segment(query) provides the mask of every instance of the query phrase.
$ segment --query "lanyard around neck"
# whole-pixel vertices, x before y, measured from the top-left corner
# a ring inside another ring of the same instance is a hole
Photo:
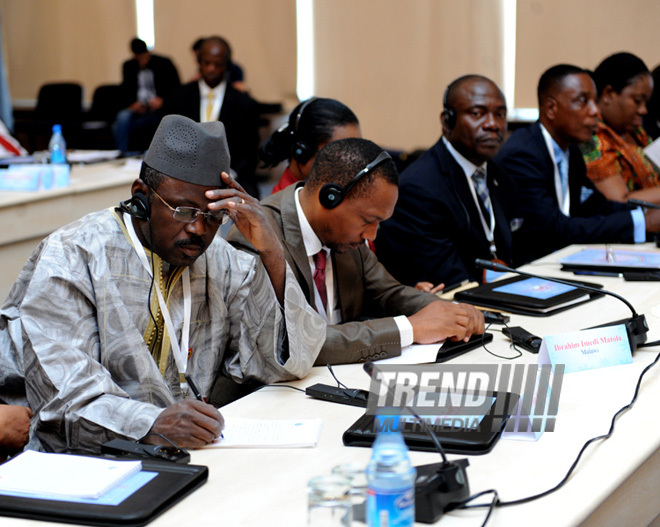
[[[160,287],[155,287],[161,311],[170,339],[176,365],[180,374],[185,374],[187,369],[187,352],[189,345],[189,340],[191,313],[191,293],[189,273],[189,268],[186,267],[182,275],[182,279],[184,302],[184,323],[182,331],[180,345],[176,340],[176,334],[167,305],[163,297]],[[146,253],[136,234],[130,215],[124,213],[123,218],[135,250],[143,266],[149,274],[153,278],[152,270],[147,259]]]

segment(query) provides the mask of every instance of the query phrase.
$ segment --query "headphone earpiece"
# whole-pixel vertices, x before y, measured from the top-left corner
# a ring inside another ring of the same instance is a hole
[[[322,206],[327,209],[332,209],[336,207],[340,204],[351,189],[371,170],[383,162],[391,158],[388,152],[382,151],[375,159],[353,177],[349,183],[344,187],[337,183],[327,183],[322,186],[319,192],[319,200]]]
[[[142,220],[149,220],[150,216],[150,204],[147,196],[142,192],[138,191],[132,195],[132,197],[128,200],[120,202],[120,209],[130,215]]]
[[[457,116],[456,111],[454,107],[448,104],[448,99],[449,93],[451,89],[454,85],[456,81],[455,81],[448,85],[444,93],[443,100],[444,115],[445,123],[447,127],[450,131],[454,128],[456,124]]]
[[[291,157],[296,161],[301,164],[307,163],[313,154],[313,150],[304,142],[297,139],[297,134],[300,120],[306,107],[316,99],[314,96],[302,104],[297,114],[289,133],[296,141],[293,146]]]
[[[325,183],[319,192],[319,199],[322,206],[327,209],[331,209],[337,207],[343,200],[345,196],[345,192],[343,187],[336,183]]]
[[[448,129],[451,130],[455,127],[457,118],[456,110],[452,107],[445,107],[445,122]]]
[[[311,157],[311,150],[307,144],[301,141],[297,141],[294,146],[292,156],[298,163],[303,164],[307,163]]]

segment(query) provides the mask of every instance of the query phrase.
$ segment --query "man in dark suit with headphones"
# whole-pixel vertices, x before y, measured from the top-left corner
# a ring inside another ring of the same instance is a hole
[[[483,316],[471,306],[442,301],[435,296],[401,284],[390,275],[367,246],[366,242],[374,239],[380,223],[390,217],[398,196],[398,172],[389,155],[371,141],[351,137],[329,143],[320,151],[307,181],[292,185],[262,201],[264,212],[283,243],[286,258],[308,301],[328,323],[326,340],[315,364],[365,362],[400,355],[402,347],[415,343],[434,343],[446,338],[461,340],[484,331]],[[250,251],[255,250],[236,229],[232,229],[226,239],[236,247]]]
[[[259,141],[258,128],[259,119],[256,101],[246,93],[238,90],[226,81],[231,65],[231,47],[222,37],[215,36],[205,39],[199,51],[198,60],[201,79],[185,84],[167,107],[167,113],[180,114],[199,122],[221,121],[225,126],[231,159],[231,168],[236,173],[238,182],[252,196],[259,197],[255,174]]]
[[[426,281],[423,286],[427,291],[440,284],[453,285],[467,280],[483,281],[483,273],[473,265],[476,258],[502,260],[511,265],[512,231],[519,227],[521,221],[517,212],[517,191],[513,181],[490,161],[503,143],[507,125],[506,101],[499,87],[487,78],[477,75],[467,75],[457,79],[448,86],[444,99],[444,109],[441,115],[443,135],[439,141],[401,174],[400,195],[392,218],[383,223],[375,246],[379,259],[392,274],[403,283],[411,285]]]

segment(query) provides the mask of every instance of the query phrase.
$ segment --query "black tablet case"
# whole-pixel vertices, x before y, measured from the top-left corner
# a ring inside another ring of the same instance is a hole
[[[499,439],[509,417],[516,408],[519,398],[519,394],[504,392],[496,392],[492,394],[500,399],[494,402],[490,413],[484,417],[480,425],[480,429],[475,431],[459,431],[453,432],[437,427],[432,427],[445,452],[450,453],[469,455],[485,454],[491,451]],[[378,434],[374,431],[374,414],[364,414],[344,432],[342,438],[344,445],[370,447]],[[436,447],[428,433],[417,425],[415,429],[420,431],[411,432],[403,426],[403,434],[405,442],[411,450],[437,452]],[[492,409],[501,407],[503,415],[494,415]],[[496,428],[492,426],[494,419],[501,419],[501,426]]]
[[[21,518],[106,527],[139,527],[145,525],[206,482],[208,478],[208,470],[206,466],[176,464],[167,462],[142,461],[142,471],[156,472],[159,474],[117,506],[81,503],[0,495],[0,515]]]
[[[465,302],[489,308],[499,309],[512,313],[539,317],[548,316],[574,307],[602,296],[604,294],[576,289],[549,299],[542,300],[508,293],[494,292],[494,289],[530,278],[525,276],[514,277],[486,284],[457,293],[454,298],[459,301]],[[558,308],[552,310],[552,305],[559,305],[582,296],[589,296],[585,301]],[[602,284],[572,280],[564,280],[567,282],[602,289]],[[536,309],[549,309],[545,313]]]

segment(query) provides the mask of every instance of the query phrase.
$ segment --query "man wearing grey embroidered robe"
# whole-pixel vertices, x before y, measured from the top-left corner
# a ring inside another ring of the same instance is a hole
[[[170,349],[170,338],[181,339],[184,316],[182,268],[189,269],[191,295],[189,356],[186,370],[204,395],[223,373],[240,382],[250,380],[269,382],[305,376],[312,366],[325,337],[325,323],[309,306],[285,261],[279,244],[264,225],[259,203],[245,192],[221,170],[228,171],[229,163],[223,126],[220,122],[199,124],[179,116],[169,116],[160,124],[140,175],[150,168],[165,175],[155,188],[139,178],[133,185],[134,198],[140,191],[146,195],[147,213],[136,211],[133,198],[123,208],[93,213],[53,233],[40,244],[27,263],[0,314],[0,343],[9,335],[19,364],[22,357],[28,403],[35,413],[32,429],[46,450],[98,451],[101,443],[116,437],[136,439],[158,431],[183,446],[200,446],[214,440],[225,425],[216,409],[181,391],[179,373]],[[237,251],[216,236],[223,208],[237,226],[259,243],[263,250],[258,259]],[[127,222],[132,222],[155,272],[154,288],[161,287],[176,335],[171,336],[165,328],[148,269],[141,264],[127,231]],[[222,199],[214,202],[205,197],[207,190],[221,188]],[[160,437],[147,436],[147,442],[164,443]],[[207,422],[200,428],[190,422]],[[180,217],[192,214],[192,222]]]

